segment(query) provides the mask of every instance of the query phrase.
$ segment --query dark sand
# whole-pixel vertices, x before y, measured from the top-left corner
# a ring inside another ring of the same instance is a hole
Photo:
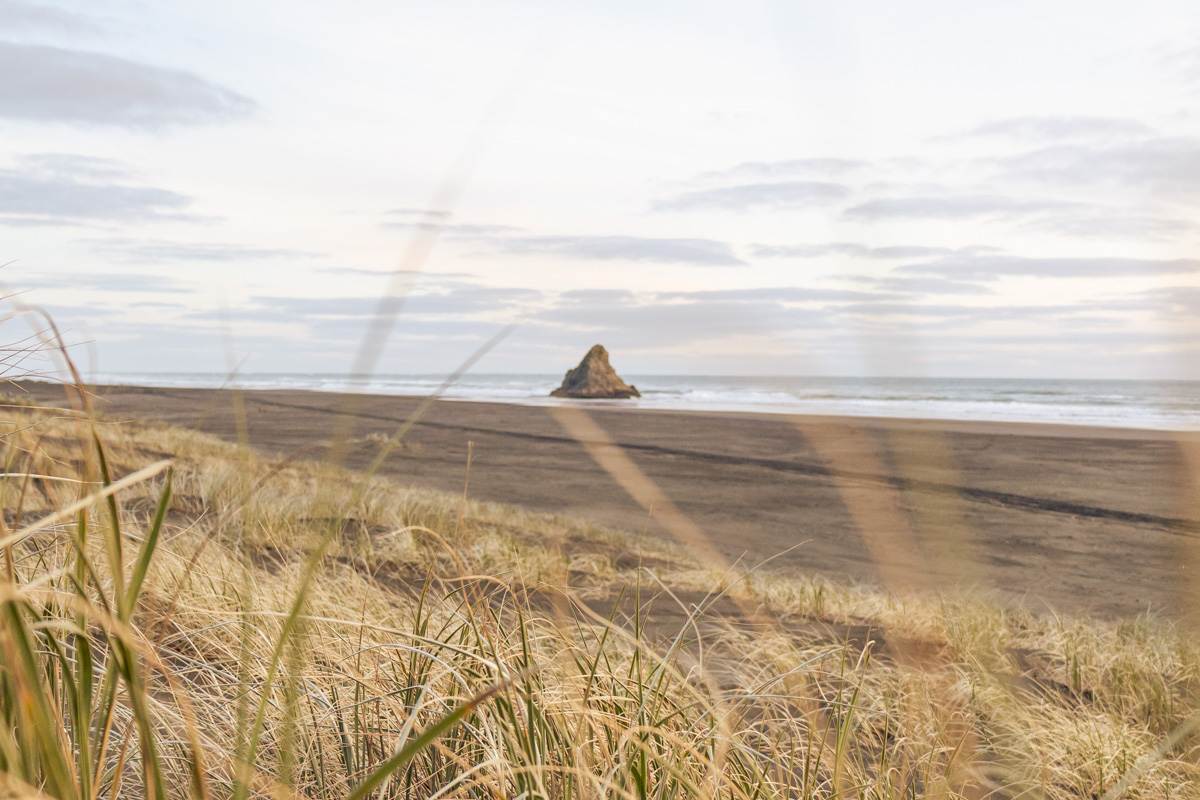
[[[588,407],[592,417],[727,556],[751,564],[799,545],[771,563],[771,568],[811,571],[907,589],[967,587],[1042,609],[1113,616],[1153,611],[1176,617],[1184,612],[1186,588],[1200,581],[1200,507],[1196,479],[1186,471],[1183,446],[1200,447],[1195,435],[1071,426],[648,411]],[[434,403],[406,438],[412,445],[390,457],[382,471],[407,483],[458,492],[462,490],[468,442],[474,443],[470,496],[578,517],[655,536],[669,535],[566,432],[547,408],[487,403],[442,401]],[[366,466],[378,450],[367,434],[392,435],[422,400],[416,398],[285,391],[243,391],[250,442],[267,453],[320,458],[339,424],[352,423],[357,442],[347,452],[349,466]],[[234,439],[237,428],[232,393],[213,390],[100,387],[97,408],[110,417],[161,420]],[[63,402],[62,389],[43,384],[26,384],[39,400]]]

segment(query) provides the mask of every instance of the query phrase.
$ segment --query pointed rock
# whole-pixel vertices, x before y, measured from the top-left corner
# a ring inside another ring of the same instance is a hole
[[[591,348],[576,368],[567,371],[561,386],[550,393],[552,397],[599,399],[623,399],[641,396],[636,387],[625,383],[616,373],[610,364],[607,350],[601,345],[597,344]]]

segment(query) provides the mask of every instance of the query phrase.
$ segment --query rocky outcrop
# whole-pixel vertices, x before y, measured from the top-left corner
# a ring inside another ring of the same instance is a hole
[[[601,345],[597,344],[591,348],[576,368],[567,371],[561,386],[550,393],[554,397],[597,399],[623,399],[641,397],[636,387],[625,383],[616,373],[610,364],[607,350]]]

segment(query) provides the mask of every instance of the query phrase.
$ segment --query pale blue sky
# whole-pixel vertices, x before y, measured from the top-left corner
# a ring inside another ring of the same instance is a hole
[[[0,2],[0,256],[3,287],[53,311],[92,369],[112,371],[347,370],[377,299],[414,238],[441,232],[379,364],[390,372],[449,371],[497,329],[515,321],[519,328],[478,366],[483,371],[560,372],[594,341],[604,342],[627,372],[1153,377],[1200,377],[1196,321],[1200,316],[1200,11],[1183,2],[1103,3],[552,3],[240,2],[233,9],[206,2]]]

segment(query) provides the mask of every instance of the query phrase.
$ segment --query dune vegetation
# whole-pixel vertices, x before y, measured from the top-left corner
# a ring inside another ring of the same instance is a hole
[[[773,572],[769,565],[705,566],[690,550],[664,541],[403,485],[306,459],[272,459],[195,432],[10,403],[0,415],[5,468],[0,593],[0,783],[4,796],[111,797],[832,798],[1200,798],[1200,744],[1191,738],[1200,687],[1200,642],[1167,622],[1146,618],[1110,622],[1041,615],[978,598],[888,595],[880,590]]]

